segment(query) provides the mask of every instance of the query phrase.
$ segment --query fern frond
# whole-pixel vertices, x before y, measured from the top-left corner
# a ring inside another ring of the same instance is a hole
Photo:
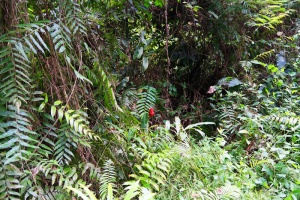
[[[272,50],[264,52],[258,55],[254,58],[254,60],[258,60],[259,61],[264,62],[269,59],[272,58],[270,57],[275,55],[275,51],[273,48]]]
[[[72,139],[73,134],[68,134],[69,131],[70,133],[69,127],[65,125],[63,129],[63,127],[60,127],[60,129],[61,133],[59,133],[58,138],[59,138],[55,144],[54,153],[55,159],[61,164],[69,164],[74,156],[74,155],[72,152],[72,147],[75,148],[77,147],[77,144],[73,141],[77,139],[73,138]]]
[[[79,4],[73,1],[69,0],[67,1],[63,1],[61,7],[61,8],[65,8],[62,10],[65,10],[66,14],[66,19],[67,25],[70,29],[73,35],[77,34],[79,32],[82,34],[86,35],[86,29],[85,25],[83,21],[83,15],[84,15],[81,9]]]
[[[0,199],[20,199],[20,194],[18,190],[23,187],[20,182],[19,179],[22,173],[20,169],[13,164],[5,164],[5,161],[6,159],[0,155],[1,160],[0,165],[0,189],[1,187],[0,194]]]
[[[111,160],[107,160],[104,165],[103,169],[103,173],[101,178],[100,183],[101,184],[99,190],[100,196],[102,199],[106,199],[109,194],[110,193],[108,191],[110,186],[112,189],[112,191],[114,191],[116,186],[115,187],[116,179],[116,174],[114,166],[114,164]]]
[[[136,147],[137,153],[138,151],[140,155],[143,159],[142,163],[134,165],[135,170],[136,172],[135,173],[130,175],[130,177],[134,178],[136,180],[140,180],[142,185],[143,186],[150,189],[155,189],[153,190],[159,191],[159,185],[163,185],[165,182],[167,178],[166,174],[170,173],[170,168],[171,160],[167,157],[167,153],[152,153],[142,148],[140,148]]]
[[[110,110],[115,110],[123,112],[121,108],[119,106],[116,100],[115,95],[113,90],[112,85],[106,73],[101,66],[100,67],[99,61],[95,61],[94,64],[94,69],[96,69],[98,74],[99,74],[98,81],[99,79],[99,89],[98,93],[100,96],[100,100],[102,100],[105,107]]]
[[[211,192],[204,189],[202,189],[202,190],[196,193],[197,197],[200,197],[201,200],[220,200],[219,196],[214,192]]]
[[[32,115],[26,110],[24,109],[30,100],[31,81],[29,72],[31,71],[28,49],[23,45],[19,39],[8,39],[9,42],[7,47],[1,50],[0,59],[1,60],[0,67],[1,68],[0,75],[1,78],[0,85],[1,90],[0,95],[3,97],[0,103],[7,106],[5,109],[0,111],[0,116],[3,120],[0,121],[1,132],[0,139],[0,149],[2,152],[0,164],[1,172],[0,171],[1,182],[1,188],[0,195],[1,199],[12,198],[19,198],[20,194],[20,188],[24,187],[20,183],[19,177],[21,174],[20,163],[29,157],[35,155],[34,151],[38,142],[36,139],[36,132],[32,131],[32,126],[31,122],[33,119]]]
[[[70,46],[71,40],[69,36],[70,32],[70,30],[65,26],[61,23],[58,24],[54,23],[52,27],[48,27],[48,31],[50,32],[50,37],[51,35],[54,46],[54,49],[59,53],[63,53],[66,49],[67,47],[71,49],[73,48]]]
[[[94,199],[95,195],[88,189],[89,185],[88,187],[85,182],[80,179],[78,175],[78,168],[74,167],[66,168],[58,163],[56,160],[52,160],[44,159],[45,160],[41,160],[37,167],[41,173],[42,178],[47,181],[49,185],[51,185],[54,187],[50,189],[55,191],[57,191],[61,194],[66,193],[70,193],[70,190],[73,191],[76,195],[81,196],[82,193],[82,197],[87,196],[89,200],[90,199]],[[47,191],[42,192],[43,196],[45,196],[47,192]]]
[[[122,105],[126,106],[127,108],[131,108],[133,111],[133,108],[138,99],[138,94],[136,90],[137,89],[131,88],[127,89],[122,93],[122,100],[121,98]]]
[[[87,114],[82,111],[76,110],[66,110],[66,106],[63,106],[59,107],[62,102],[60,101],[56,101],[51,107],[51,115],[53,118],[56,117],[61,121],[64,119],[67,124],[71,127],[71,129],[78,133],[77,139],[84,136],[88,137],[91,139],[99,140],[100,138],[101,137],[95,135],[93,131],[89,128],[88,124],[89,124],[88,120],[83,116]],[[83,140],[78,140],[75,142],[79,142],[84,145],[89,146],[88,143]]]
[[[261,119],[267,123],[273,122],[276,123],[284,125],[287,125],[292,126],[293,131],[294,130],[297,130],[300,126],[300,117],[296,116],[288,116],[272,115],[268,115],[270,116],[265,116]]]
[[[154,106],[156,102],[157,97],[157,93],[156,89],[150,86],[144,86],[146,87],[142,87],[138,90],[142,91],[138,93],[137,110],[139,115],[142,116],[145,114],[148,114],[149,110],[149,108],[154,107]]]

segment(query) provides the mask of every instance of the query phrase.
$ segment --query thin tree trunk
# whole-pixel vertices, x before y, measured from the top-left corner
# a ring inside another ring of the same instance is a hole
[[[14,25],[18,24],[17,11],[17,5],[19,0],[0,0],[0,33],[1,35],[6,33],[9,31],[14,29]]]

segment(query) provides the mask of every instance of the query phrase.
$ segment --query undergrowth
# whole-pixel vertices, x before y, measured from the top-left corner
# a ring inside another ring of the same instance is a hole
[[[300,199],[300,133],[299,42],[300,26],[297,8],[300,2],[287,0],[249,1],[190,1],[186,2],[157,0],[153,1],[54,1],[17,1],[1,1],[1,15],[0,61],[0,198],[5,200],[28,199],[62,200],[67,199],[126,199],[206,199],[274,199],[295,200]],[[208,109],[197,97],[205,98],[196,87],[206,88],[208,80],[218,78],[224,74],[236,75],[240,77],[225,77],[209,89],[207,103],[212,104]],[[210,110],[210,120],[206,120],[205,109]],[[174,102],[178,104],[179,110],[173,110]],[[180,100],[171,101],[182,93]],[[194,102],[188,100],[194,94]]]

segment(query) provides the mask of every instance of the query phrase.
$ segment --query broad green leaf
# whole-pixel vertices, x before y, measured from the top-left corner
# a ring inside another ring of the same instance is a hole
[[[72,128],[74,127],[74,119],[71,115],[70,119],[70,123],[69,123]]]
[[[64,115],[64,113],[62,109],[59,109],[58,112],[58,118],[61,122]]]
[[[39,106],[38,111],[41,112],[42,112],[45,106],[45,103],[44,102]]]
[[[58,105],[62,104],[62,101],[58,100],[54,102],[54,106],[58,106]]]
[[[70,117],[69,113],[67,112],[65,112],[65,118],[67,123],[69,123]]]
[[[164,4],[164,0],[155,0],[154,4],[155,2],[155,6],[160,6],[158,7],[162,8]]]
[[[130,189],[126,192],[125,198],[124,196],[124,200],[130,200],[137,196],[140,192],[139,193],[140,186],[139,181],[135,181],[137,182],[125,182],[124,185],[128,185],[130,186],[126,187],[126,189]]]
[[[51,116],[54,118],[56,114],[56,107],[55,106],[51,106]]]
[[[143,61],[142,68],[144,72],[147,70],[149,62],[148,61],[148,57],[143,57]]]
[[[143,47],[138,48],[134,53],[133,58],[133,59],[137,59],[141,58],[141,57],[143,53],[143,49],[144,51]]]

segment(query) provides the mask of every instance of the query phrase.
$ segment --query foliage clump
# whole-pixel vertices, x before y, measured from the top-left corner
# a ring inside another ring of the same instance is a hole
[[[175,0],[135,1],[102,1],[94,0],[72,1],[11,0],[1,2],[0,57],[0,199],[144,199],[276,199],[295,200],[300,198],[300,192],[299,73],[299,36],[300,32],[299,13],[299,1],[281,0],[255,1],[245,0],[179,1]]]

